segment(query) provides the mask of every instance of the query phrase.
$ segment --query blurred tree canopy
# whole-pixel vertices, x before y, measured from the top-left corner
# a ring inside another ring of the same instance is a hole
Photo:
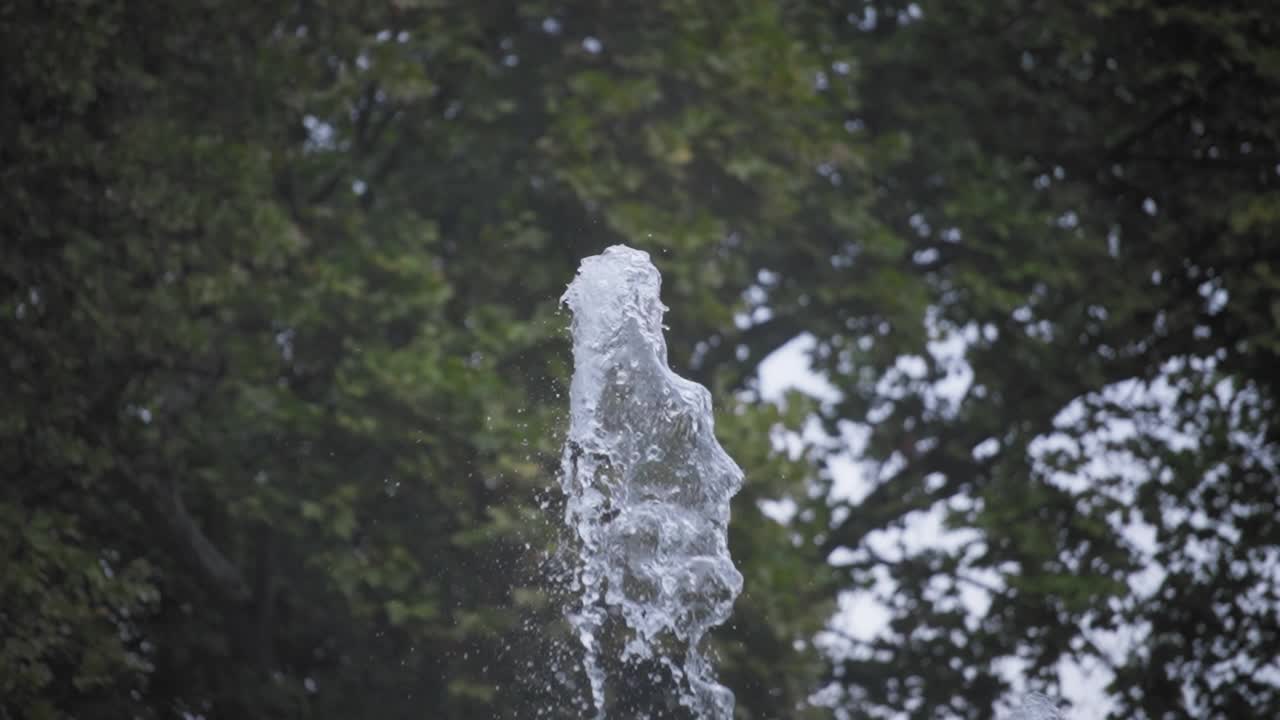
[[[1280,387],[1280,15],[1269,2],[1149,0],[949,2],[412,0],[271,2],[18,1],[0,4],[0,466],[0,718],[574,718],[586,699],[549,574],[560,509],[555,487],[570,357],[557,299],[581,257],[620,241],[650,251],[664,274],[673,366],[713,388],[721,439],[749,476],[734,508],[731,546],[747,588],[715,642],[741,718],[989,718],[1015,672],[1056,693],[1063,660],[1103,666],[1114,718],[1280,717],[1280,432],[1275,423]],[[764,402],[756,379],[761,360],[802,334],[833,396]],[[843,592],[880,597],[889,624],[872,638],[829,623]],[[920,517],[933,516],[955,541],[922,547],[894,539]],[[832,492],[851,447],[862,471],[857,492]],[[764,515],[768,498],[795,503],[787,523]]]

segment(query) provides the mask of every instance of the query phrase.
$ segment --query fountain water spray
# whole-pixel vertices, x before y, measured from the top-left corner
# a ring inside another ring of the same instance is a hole
[[[710,391],[675,374],[669,367],[661,317],[666,309],[659,299],[661,276],[645,252],[613,245],[602,254],[586,258],[562,299],[572,312],[574,371],[570,393],[571,421],[563,456],[561,482],[567,497],[566,520],[575,533],[580,557],[571,586],[578,592],[578,605],[568,617],[582,644],[597,717],[605,717],[609,684],[603,663],[608,643],[620,648],[620,660],[663,668],[681,706],[696,717],[723,720],[733,717],[733,692],[715,681],[713,666],[700,647],[706,632],[727,619],[743,584],[726,547],[730,499],[742,485],[743,473],[714,438]]]
[[[1020,704],[1014,711],[1008,720],[1063,720],[1062,715],[1055,700],[1041,693],[1031,692],[1023,696]]]

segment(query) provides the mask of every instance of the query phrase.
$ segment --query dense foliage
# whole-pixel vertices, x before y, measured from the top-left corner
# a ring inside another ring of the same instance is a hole
[[[0,383],[0,718],[582,717],[584,696],[555,591],[556,469],[570,359],[557,299],[581,257],[621,241],[650,251],[664,274],[673,366],[713,387],[721,440],[749,477],[734,507],[731,546],[747,588],[716,644],[741,717],[989,717],[1013,673],[1055,692],[1063,660],[1104,665],[1115,718],[1280,716],[1280,552],[1280,330],[1280,15],[1266,3],[1115,0],[1092,2],[794,2],[394,0],[386,3],[108,0],[48,3],[0,3]],[[834,394],[764,403],[755,377],[763,358],[803,333]],[[880,597],[889,625],[871,637],[828,625],[840,596]],[[944,544],[897,543],[901,528],[928,515],[953,531]],[[852,447],[862,464],[857,490],[832,493]],[[797,509],[786,523],[766,517],[760,501],[784,497]]]

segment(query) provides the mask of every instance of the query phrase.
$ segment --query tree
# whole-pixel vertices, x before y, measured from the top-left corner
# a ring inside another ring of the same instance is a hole
[[[999,687],[990,669],[1002,657],[1017,656],[1032,676],[1052,680],[1059,658],[1093,658],[1111,666],[1113,717],[1237,717],[1275,714],[1280,691],[1267,648],[1276,641],[1276,444],[1275,309],[1277,142],[1272,116],[1280,70],[1269,48],[1278,22],[1273,11],[1248,3],[1221,4],[1209,12],[1189,3],[872,3],[842,22],[838,49],[855,67],[851,129],[872,139],[897,139],[903,150],[879,175],[874,215],[904,243],[902,259],[928,294],[927,309],[907,327],[885,325],[868,350],[855,334],[818,327],[816,359],[845,394],[829,417],[868,421],[868,455],[882,463],[866,498],[850,507],[823,547],[852,549],[851,581],[864,587],[886,567],[894,581],[891,631],[836,667],[855,715],[877,716],[906,706],[917,718],[978,714]],[[978,530],[956,549],[885,555],[874,534],[930,508],[943,511],[951,528]],[[963,337],[966,390],[954,403],[940,397],[935,384],[957,370],[944,352],[920,342],[920,332]],[[955,606],[962,587],[986,596],[991,604],[974,620]],[[1113,635],[1127,627],[1133,640],[1116,644]],[[904,367],[903,354],[924,361]]]
[[[1275,715],[1277,686],[1266,665],[1275,638],[1276,450],[1276,169],[1274,12],[1240,1],[1204,12],[1185,2],[864,3],[858,11],[827,2],[637,2],[145,3],[118,1],[1,8],[0,233],[1,460],[12,478],[0,492],[0,717],[419,717],[580,717],[585,697],[547,566],[557,563],[555,476],[569,366],[558,297],[580,258],[620,241],[650,250],[664,275],[673,366],[713,387],[720,439],[748,474],[734,508],[731,545],[747,582],[733,623],[716,637],[740,717],[858,716],[985,717],[1006,687],[998,664],[1017,657],[1037,684],[1051,683],[1061,657],[1105,657],[1117,717]],[[840,391],[837,402],[760,403],[754,379],[763,358],[803,332],[814,337],[813,365]],[[888,634],[819,653],[838,590],[869,591],[892,586]],[[853,429],[865,435],[871,483],[862,497],[830,499],[834,461]],[[944,516],[964,544],[920,551],[892,547],[893,529],[927,511]],[[831,435],[792,456],[765,441],[813,416]],[[784,496],[798,507],[786,525],[764,517],[759,501]],[[1122,654],[1107,639],[1124,627],[1140,631]],[[990,604],[976,618],[960,592]],[[963,395],[938,393],[948,376]]]
[[[695,201],[688,135],[716,132],[725,146],[707,173],[734,159],[748,172],[783,172],[756,153],[733,150],[760,129],[735,114],[757,102],[774,109],[755,118],[777,124],[811,96],[785,82],[806,62],[765,3],[713,11],[677,3],[601,11],[593,4],[557,10],[495,4],[261,7],[246,4],[117,2],[44,8],[15,4],[3,13],[5,136],[3,307],[4,463],[14,474],[4,491],[4,716],[406,717],[428,708],[445,717],[580,716],[583,688],[564,633],[560,607],[537,564],[555,537],[555,479],[568,348],[555,301],[580,257],[650,221],[672,255],[665,261],[687,348],[709,323],[730,322],[747,267],[720,267],[728,250],[718,230],[738,209],[703,210]],[[793,645],[822,626],[829,593],[789,586],[807,561],[806,581],[821,583],[825,566],[797,548],[779,552],[786,530],[761,521],[750,499],[805,480],[799,465],[751,447],[762,486],[744,497],[738,542],[752,589],[724,652],[748,714],[790,714],[815,684],[818,657]],[[777,410],[727,403],[723,430],[745,445],[782,418]],[[708,49],[732,40],[746,47],[778,46],[766,59],[745,52],[728,64]],[[768,62],[775,84],[750,80]]]

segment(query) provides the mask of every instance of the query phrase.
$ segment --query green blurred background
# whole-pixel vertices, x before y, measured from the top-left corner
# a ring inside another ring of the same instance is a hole
[[[713,389],[719,437],[749,478],[733,509],[731,547],[747,589],[713,643],[742,718],[990,718],[1014,678],[1058,696],[1067,664],[1098,668],[1097,696],[1116,718],[1280,717],[1279,554],[1280,240],[1280,7],[1256,0],[704,1],[17,0],[0,10],[0,718],[570,718],[587,716],[552,572],[561,506],[556,476],[571,367],[559,297],[581,258],[620,241],[650,252],[663,274],[673,368]],[[761,399],[759,363],[798,335],[835,394]],[[877,597],[885,626],[871,637],[831,622],[840,598]],[[962,541],[920,548],[882,541],[926,512]],[[853,433],[865,491],[830,496]],[[770,499],[794,511],[784,523],[762,512]],[[960,392],[940,398],[937,383],[960,375]]]

